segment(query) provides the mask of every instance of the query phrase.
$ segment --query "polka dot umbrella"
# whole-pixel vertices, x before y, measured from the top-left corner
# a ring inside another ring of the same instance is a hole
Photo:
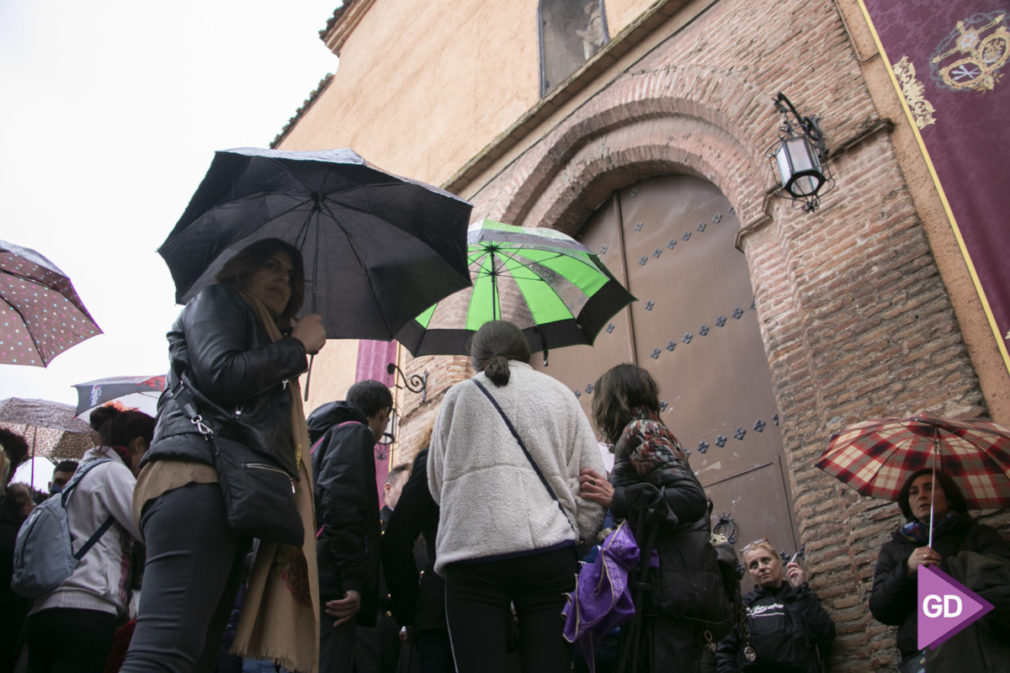
[[[67,276],[51,262],[36,251],[0,240],[0,363],[46,367],[55,356],[72,346],[102,332],[78,296]]]

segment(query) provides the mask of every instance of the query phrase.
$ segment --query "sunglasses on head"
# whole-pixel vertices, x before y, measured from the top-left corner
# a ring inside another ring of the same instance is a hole
[[[760,538],[749,543],[742,548],[742,552],[746,552],[753,548],[758,546],[762,544],[770,544],[768,538]]]

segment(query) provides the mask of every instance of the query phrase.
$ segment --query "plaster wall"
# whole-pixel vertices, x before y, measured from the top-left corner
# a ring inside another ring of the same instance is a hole
[[[451,3],[436,3],[419,0],[375,0],[340,50],[339,69],[332,83],[293,128],[280,146],[286,150],[349,146],[385,170],[439,185],[539,101],[539,52],[537,26],[538,0],[495,2],[461,0]],[[609,32],[615,36],[652,3],[645,0],[611,0],[606,3]]]

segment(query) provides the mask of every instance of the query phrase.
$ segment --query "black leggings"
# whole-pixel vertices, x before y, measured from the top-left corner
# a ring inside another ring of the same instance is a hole
[[[42,610],[29,616],[26,623],[26,640],[29,648],[28,669],[30,673],[91,673],[103,671],[112,646],[118,620],[115,614],[95,610],[60,608]]]
[[[520,655],[524,673],[567,673],[571,666],[571,647],[563,638],[561,612],[565,603],[564,593],[572,591],[578,566],[576,551],[574,546],[505,560],[455,563],[446,567],[446,613],[457,673],[506,673],[507,642],[511,621],[511,606],[514,605],[518,621]]]
[[[147,553],[137,623],[121,673],[214,671],[227,620],[234,604],[238,588],[244,573],[244,556],[249,547],[249,540],[236,534],[227,523],[219,484],[190,484],[167,492],[147,504],[141,518]]]

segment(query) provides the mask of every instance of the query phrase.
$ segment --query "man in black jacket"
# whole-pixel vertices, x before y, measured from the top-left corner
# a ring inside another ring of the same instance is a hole
[[[387,424],[392,408],[392,397],[388,388],[379,381],[365,380],[354,384],[348,391],[346,401],[329,403],[318,408],[308,418],[310,437],[313,443],[312,456],[316,516],[318,529],[317,552],[321,606],[319,671],[347,670],[348,663],[354,660],[356,625],[374,626],[378,607],[378,589],[380,520],[374,461],[374,446]]]

